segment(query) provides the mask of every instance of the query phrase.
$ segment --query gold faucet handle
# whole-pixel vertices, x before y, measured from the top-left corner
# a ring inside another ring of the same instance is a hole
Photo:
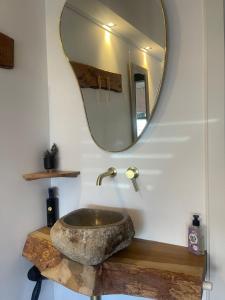
[[[136,179],[139,175],[139,172],[137,168],[135,167],[129,167],[125,173],[126,177],[132,181],[135,191],[137,192],[139,189]]]
[[[132,180],[133,178],[137,178],[139,176],[139,172],[137,168],[135,167],[129,167],[126,172],[125,174],[127,178]]]

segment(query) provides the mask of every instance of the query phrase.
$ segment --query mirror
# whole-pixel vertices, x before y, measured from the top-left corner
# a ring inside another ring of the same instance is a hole
[[[107,151],[116,152],[125,150],[132,146],[140,137],[149,124],[155,110],[158,100],[163,80],[166,57],[166,29],[164,12],[161,0],[67,0],[62,12],[60,26],[60,31],[63,48],[77,78],[82,94],[85,111],[91,135],[98,146]]]

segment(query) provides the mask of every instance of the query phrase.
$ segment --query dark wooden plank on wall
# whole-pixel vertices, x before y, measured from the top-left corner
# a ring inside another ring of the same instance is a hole
[[[3,68],[8,69],[12,69],[14,66],[14,40],[11,38],[2,33],[0,33],[0,67]]]
[[[122,92],[122,75],[120,74],[110,72],[100,69],[96,68],[92,66],[72,61],[70,61],[70,63],[77,77],[79,84],[81,88],[88,88],[101,89],[110,90],[116,92]]]

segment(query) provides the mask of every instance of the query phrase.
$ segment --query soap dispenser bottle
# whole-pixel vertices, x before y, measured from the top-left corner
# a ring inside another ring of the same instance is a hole
[[[204,253],[204,245],[203,238],[202,229],[200,225],[199,215],[195,214],[193,217],[192,225],[190,227],[189,225],[188,236],[188,250],[197,255],[203,255]]]
[[[57,220],[59,216],[58,202],[58,198],[56,197],[55,196],[55,188],[50,188],[48,189],[49,197],[46,201],[47,203],[47,225],[48,227],[52,227]]]

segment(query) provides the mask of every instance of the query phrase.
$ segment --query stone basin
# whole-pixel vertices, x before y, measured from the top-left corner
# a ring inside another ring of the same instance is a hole
[[[127,213],[96,209],[83,208],[83,209],[76,210],[68,214],[57,221],[51,229],[50,234],[53,245],[62,253],[71,259],[85,265],[95,265],[99,264],[118,251],[123,249],[130,245],[135,233],[132,221],[130,217]]]

